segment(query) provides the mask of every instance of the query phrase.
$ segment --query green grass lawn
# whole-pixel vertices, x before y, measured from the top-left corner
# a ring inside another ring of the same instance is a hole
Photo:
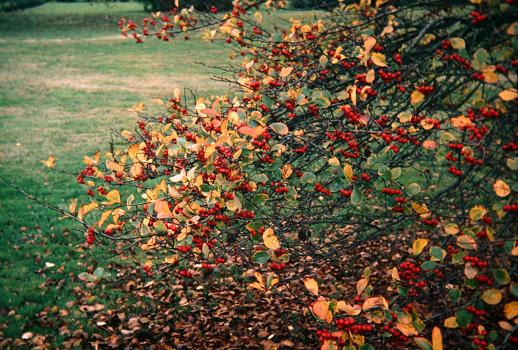
[[[133,127],[135,116],[126,110],[138,103],[169,96],[174,88],[189,88],[201,94],[224,92],[228,87],[209,78],[215,73],[194,61],[215,65],[228,63],[228,54],[224,47],[203,42],[195,38],[189,41],[177,40],[170,43],[159,43],[153,39],[138,46],[131,40],[122,39],[115,24],[121,16],[138,20],[146,16],[139,3],[96,4],[78,3],[52,3],[21,12],[0,14],[0,176],[52,203],[64,207],[81,192],[73,177],[46,169],[40,162],[51,154],[57,156],[58,168],[73,171],[80,169],[83,155],[108,148],[111,129],[119,130]],[[67,309],[67,303],[74,300],[73,288],[82,285],[74,276],[92,266],[105,266],[111,253],[101,248],[82,250],[83,233],[74,229],[72,223],[60,221],[57,214],[28,200],[0,181],[0,348],[2,338],[17,338],[24,332],[48,335],[59,343],[58,328],[44,323],[40,311]],[[277,16],[287,19],[294,14],[286,10]],[[79,319],[85,316],[74,314]]]

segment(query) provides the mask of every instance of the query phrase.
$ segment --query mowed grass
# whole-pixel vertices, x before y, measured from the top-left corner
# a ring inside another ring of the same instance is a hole
[[[139,102],[150,103],[151,99],[168,97],[175,88],[188,88],[199,94],[224,94],[230,87],[210,79],[217,72],[194,62],[202,62],[209,65],[223,65],[229,62],[227,49],[220,45],[212,45],[194,37],[191,41],[177,40],[167,44],[152,40],[139,45],[130,40],[121,38],[116,23],[121,16],[138,20],[146,16],[140,4],[132,3],[96,4],[78,3],[74,4],[52,3],[21,12],[0,14],[0,176],[47,201],[65,208],[70,200],[84,191],[76,184],[74,176],[45,168],[40,161],[52,154],[57,158],[57,168],[75,173],[81,166],[82,157],[98,150],[107,151],[110,140],[110,130],[132,129],[136,116],[127,110]],[[88,267],[103,267],[108,264],[110,253],[106,248],[83,249],[83,233],[71,223],[60,220],[57,214],[27,199],[0,181],[0,338],[18,338],[24,331],[47,335],[56,342],[60,341],[59,328],[42,322],[40,311],[67,309],[67,303],[74,300],[73,288],[85,285],[73,278]],[[278,13],[278,18],[285,20],[295,15],[288,11]],[[81,314],[71,314],[83,323]],[[99,300],[107,304],[111,300]]]

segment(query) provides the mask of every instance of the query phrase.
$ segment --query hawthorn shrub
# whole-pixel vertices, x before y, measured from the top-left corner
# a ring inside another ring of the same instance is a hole
[[[238,51],[243,60],[234,66],[232,82],[239,92],[234,95],[189,98],[178,91],[164,103],[166,109],[162,115],[147,115],[142,104],[134,108],[140,118],[134,131],[124,130],[118,135],[126,145],[100,156],[85,157],[86,166],[76,178],[85,189],[86,197],[72,202],[66,214],[84,225],[87,244],[116,242],[141,249],[147,258],[141,269],[152,279],[169,278],[188,289],[190,280],[213,274],[227,278],[253,268],[249,288],[270,297],[293,280],[304,286],[306,294],[297,296],[302,301],[313,298],[305,307],[314,317],[314,323],[307,328],[315,331],[323,349],[419,348],[423,349],[462,348],[493,349],[510,348],[517,343],[518,290],[515,257],[518,253],[516,232],[517,108],[516,72],[518,39],[517,6],[513,1],[365,1],[343,4],[326,16],[306,23],[295,19],[286,30],[265,28],[259,4],[270,10],[284,1],[237,1],[232,11],[208,16],[180,9],[145,20],[140,26],[128,19],[119,23],[122,33],[140,42],[150,36],[166,41],[196,30],[206,30],[204,37]],[[375,251],[362,269],[351,270],[340,258],[366,242],[377,242],[390,235],[397,245],[386,247],[396,264],[377,262]],[[338,274],[331,280],[313,274],[320,267],[356,277],[357,282],[344,286]],[[408,247],[397,247],[399,236],[412,238]]]

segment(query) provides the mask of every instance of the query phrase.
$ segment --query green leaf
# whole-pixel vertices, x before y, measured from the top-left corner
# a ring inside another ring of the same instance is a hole
[[[300,180],[303,183],[315,183],[317,179],[315,174],[311,172],[305,172],[302,176]]]
[[[362,199],[361,193],[357,188],[353,188],[355,189],[352,191],[351,199],[351,203],[355,205],[359,205],[361,203]]]
[[[461,293],[460,289],[454,288],[455,289],[450,289],[449,292],[448,291],[451,300],[456,303],[457,302],[459,301],[461,297]]]
[[[462,329],[472,322],[473,318],[473,315],[469,312],[464,309],[462,309],[456,312],[456,316],[457,322]]]
[[[396,167],[396,168],[391,169],[391,176],[392,180],[396,180],[397,179],[401,176],[402,170],[400,167]]]
[[[420,349],[425,350],[432,350],[432,345],[426,338],[420,337],[415,337],[414,340]]]
[[[255,253],[252,258],[253,261],[260,264],[264,264],[271,258],[270,254],[266,251],[259,251]]]
[[[421,268],[425,270],[431,270],[436,268],[438,264],[436,262],[432,261],[424,261],[426,262],[422,263]]]
[[[501,286],[506,285],[511,282],[510,276],[507,270],[502,268],[498,268],[500,269],[492,269],[492,273],[495,279],[498,284],[498,286]]]

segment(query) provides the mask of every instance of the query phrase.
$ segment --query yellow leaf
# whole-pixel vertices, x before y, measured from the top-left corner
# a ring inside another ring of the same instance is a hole
[[[128,111],[133,112],[139,113],[143,111],[145,107],[144,102],[143,104],[142,102],[138,104],[129,109]]]
[[[289,164],[285,164],[285,165],[281,167],[281,172],[283,180],[284,179],[289,178],[293,172],[293,169],[291,165]]]
[[[81,220],[92,210],[98,207],[98,204],[95,202],[91,202],[91,203],[83,205],[80,208],[77,215],[80,220]]]
[[[518,91],[515,89],[508,89],[500,92],[499,95],[500,98],[505,101],[511,101],[517,98],[518,96]]]
[[[318,285],[317,281],[312,278],[308,278],[304,280],[304,284],[307,290],[311,293],[317,296],[318,296]]]
[[[405,123],[410,121],[412,118],[412,114],[409,112],[402,112],[398,114],[398,118],[401,123]]]
[[[459,326],[457,322],[455,315],[444,320],[444,327],[449,328],[458,328]]]
[[[413,243],[412,250],[414,255],[419,255],[423,250],[425,248],[429,241],[428,239],[416,239]]]
[[[154,209],[157,214],[157,218],[159,219],[168,218],[172,218],[173,216],[169,208],[169,205],[167,201],[163,200],[157,200],[154,205]]]
[[[112,213],[112,210],[104,211],[100,218],[97,224],[99,227],[100,228]]]
[[[415,105],[423,101],[424,97],[425,97],[424,94],[419,91],[416,90],[411,93],[410,100],[412,105]]]
[[[509,185],[505,182],[503,180],[497,179],[493,185],[494,190],[498,197],[505,197],[509,195],[511,193],[511,189]]]
[[[337,157],[333,157],[329,159],[328,162],[331,166],[340,166],[340,162]]]
[[[449,223],[445,225],[444,228],[445,233],[452,235],[454,235],[458,233],[459,232],[459,228],[457,224],[453,223]]]
[[[486,303],[490,305],[495,305],[499,303],[502,299],[502,293],[497,289],[489,289],[484,291],[481,297],[482,300]]]
[[[320,319],[325,322],[330,323],[332,322],[333,316],[329,308],[328,304],[323,297],[319,297],[319,298],[316,302],[315,301],[311,307],[311,309],[314,315]]]
[[[504,314],[507,319],[514,319],[517,315],[518,317],[518,301],[514,301],[509,303],[504,306]]]
[[[369,84],[373,82],[375,78],[375,72],[372,68],[371,71],[370,69],[366,75],[366,79],[367,83],[369,83]]]
[[[376,40],[374,37],[368,37],[364,42],[364,49],[366,53],[370,52],[374,46],[375,46],[377,41]]]
[[[487,211],[484,207],[480,205],[477,205],[472,208],[471,209],[469,215],[471,220],[473,221],[477,221],[481,219],[486,215]]]
[[[118,190],[111,190],[106,196],[107,200],[112,204],[115,203],[119,203],[121,202],[120,195]]]
[[[108,160],[106,162],[106,167],[114,172],[124,172],[124,168],[119,164],[115,162]]]
[[[384,55],[380,53],[373,53],[371,57],[372,60],[375,65],[382,67],[387,67],[386,59],[385,55]]]
[[[453,48],[457,50],[464,49],[465,47],[465,43],[464,39],[457,37],[453,38],[450,38],[450,42]]]
[[[50,155],[47,160],[41,160],[42,163],[49,168],[54,168],[56,164],[56,158],[52,155]]]
[[[343,169],[344,176],[349,180],[352,180],[353,176],[353,170],[351,165],[350,164],[346,164]]]
[[[276,122],[278,123],[272,123],[270,126],[271,129],[278,134],[284,136],[282,135],[287,135],[289,132],[288,126],[283,123]]]
[[[269,228],[264,231],[262,238],[263,236],[263,241],[266,247],[270,249],[275,250],[280,248],[280,244],[277,237],[276,237],[272,228]]]
[[[363,278],[359,280],[356,285],[357,295],[361,295],[364,290],[365,290],[368,285],[368,280],[367,278]]]
[[[380,307],[384,309],[388,310],[388,303],[385,298],[384,298],[380,296],[378,297],[372,297],[365,300],[362,307],[363,310],[366,311],[375,307]]]
[[[254,128],[246,125],[239,128],[238,131],[242,134],[254,137],[258,137],[260,135],[264,132],[265,128],[261,126],[258,126]]]
[[[360,306],[358,305],[351,306],[351,305],[343,301],[338,301],[336,306],[336,310],[342,312],[344,312],[349,315],[358,315],[360,314],[362,310]]]
[[[292,67],[284,67],[286,68],[282,68],[281,72],[279,74],[280,77],[286,77],[288,76],[293,72],[294,68]]]
[[[73,214],[75,213],[77,209],[77,205],[78,199],[75,199],[71,200],[71,201],[69,205],[69,212]]]
[[[412,324],[408,323],[404,323],[398,322],[396,325],[397,329],[406,336],[413,336],[418,335],[418,332]]]
[[[435,350],[443,350],[443,339],[442,334],[440,328],[436,327],[434,327],[432,331],[432,349]]]
[[[262,21],[263,17],[261,13],[259,12],[255,12],[254,14],[254,18],[256,22],[256,23],[260,24]]]
[[[228,210],[233,211],[241,210],[242,208],[242,204],[238,197],[234,195],[234,199],[227,201],[226,205]]]
[[[391,275],[392,279],[396,280],[400,280],[400,277],[397,267],[394,267],[391,271]]]

